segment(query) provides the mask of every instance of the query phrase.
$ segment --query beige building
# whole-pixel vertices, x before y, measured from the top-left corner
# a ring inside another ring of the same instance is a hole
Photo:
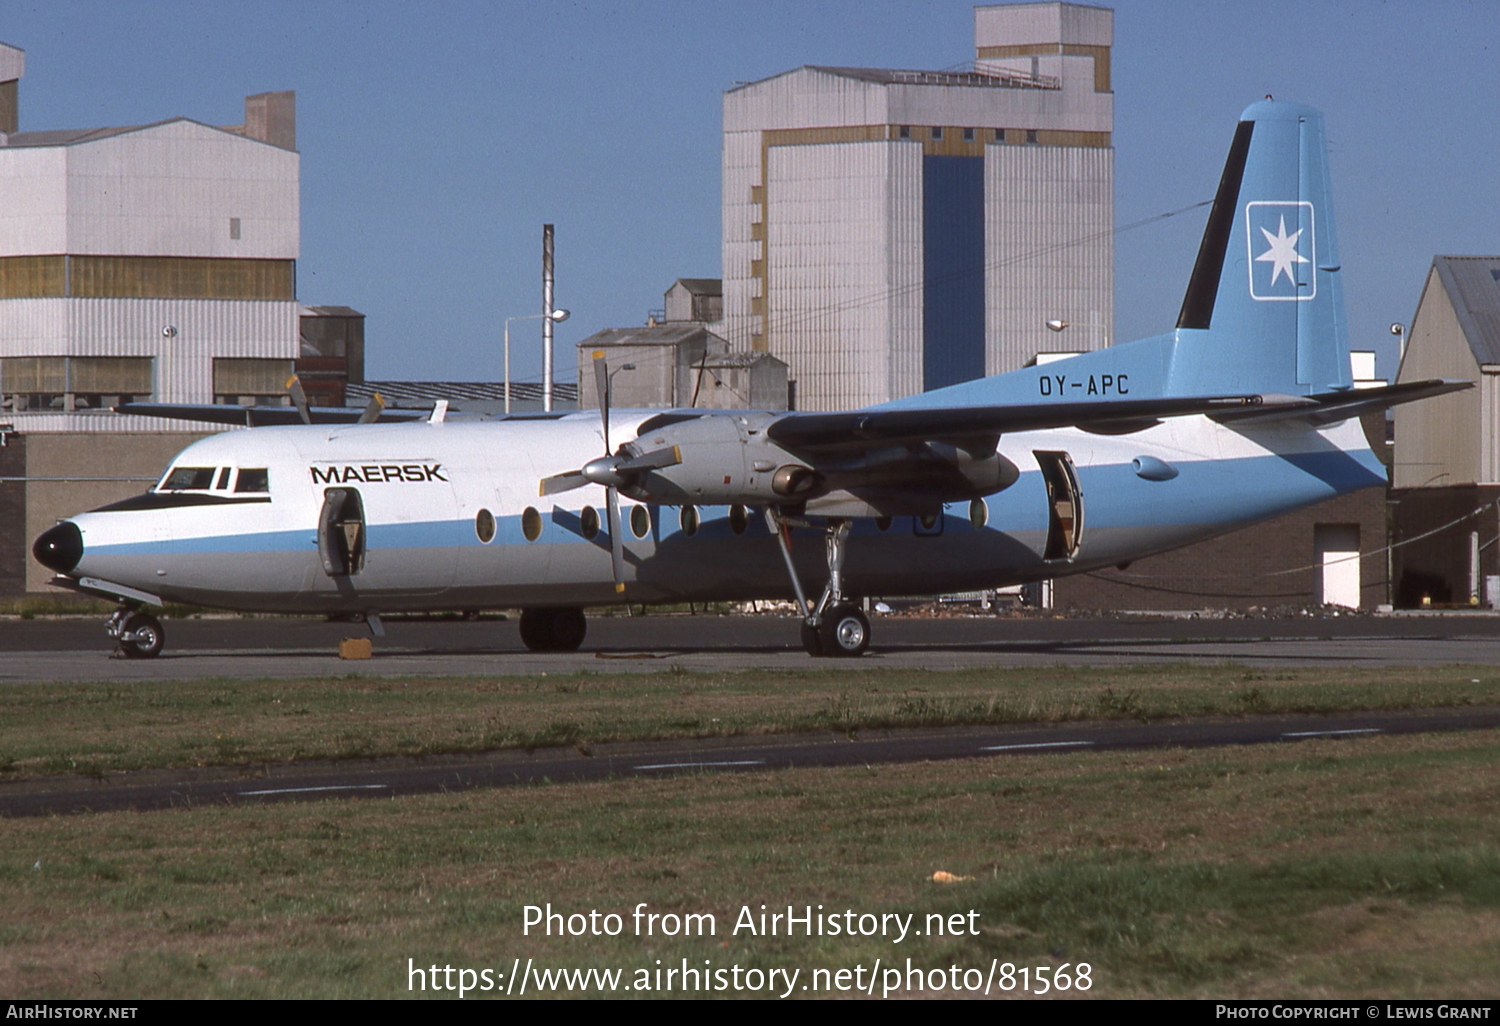
[[[1409,329],[1397,383],[1443,378],[1475,382],[1474,388],[1395,408],[1394,522],[1396,597],[1397,605],[1447,604],[1491,606],[1500,602],[1493,579],[1500,571],[1496,540],[1500,527],[1495,502],[1500,499],[1500,257],[1435,256]]]

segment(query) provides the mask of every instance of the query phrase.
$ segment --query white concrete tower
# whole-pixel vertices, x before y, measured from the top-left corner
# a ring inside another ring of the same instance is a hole
[[[840,409],[869,404],[1023,366],[1040,352],[1096,349],[1112,340],[1112,100],[1109,72],[1113,12],[1104,8],[1049,2],[975,8],[976,61],[968,71],[925,71],[807,66],[726,92],[723,118],[723,248],[724,332],[734,347],[767,350],[790,365],[800,409]],[[1070,322],[1063,335],[1047,331],[1049,318]]]

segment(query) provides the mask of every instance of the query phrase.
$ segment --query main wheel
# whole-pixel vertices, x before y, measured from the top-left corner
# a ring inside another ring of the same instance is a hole
[[[571,651],[578,649],[586,636],[587,626],[586,619],[581,609],[566,608],[562,609],[524,609],[521,614],[519,627],[522,641],[529,650],[538,652]]]
[[[838,604],[825,613],[819,632],[823,654],[841,657],[858,657],[867,650],[870,637],[870,624],[863,612],[853,604]]]
[[[163,627],[155,617],[142,613],[134,613],[124,621],[120,646],[127,658],[154,658],[162,651],[165,637]]]
[[[801,640],[803,648],[809,656],[816,658],[824,656],[819,627],[815,627],[804,620],[801,624]]]
[[[556,651],[577,651],[586,637],[587,629],[586,617],[581,609],[567,608],[554,610],[552,633]]]

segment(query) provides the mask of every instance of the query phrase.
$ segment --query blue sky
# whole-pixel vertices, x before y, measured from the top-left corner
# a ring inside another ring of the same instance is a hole
[[[367,373],[373,378],[499,380],[501,320],[540,310],[540,225],[557,224],[558,303],[575,313],[558,331],[560,371],[570,366],[571,344],[600,328],[641,323],[675,277],[720,274],[720,97],[724,89],[808,63],[939,69],[972,59],[972,4],[953,0],[635,0],[620,2],[170,2],[139,3],[8,0],[0,17],[0,39],[28,51],[21,97],[21,130],[145,123],[180,115],[211,123],[240,123],[246,93],[297,90],[303,233],[298,296],[308,304],[349,304],[367,313]],[[1409,320],[1433,254],[1500,253],[1500,12],[1492,0],[1236,0],[1121,0],[1115,5],[1116,223],[1125,224],[1211,197],[1238,112],[1267,93],[1321,107],[1327,116],[1352,345],[1382,350],[1381,374],[1395,373],[1389,323]],[[1117,339],[1162,332],[1175,320],[1205,214],[1200,211],[1117,236]],[[541,366],[536,321],[513,326],[516,377],[538,379]]]

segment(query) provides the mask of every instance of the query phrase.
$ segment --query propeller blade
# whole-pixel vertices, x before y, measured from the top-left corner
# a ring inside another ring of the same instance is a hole
[[[375,392],[356,423],[363,424],[373,423],[378,420],[386,405],[381,393]]]
[[[284,387],[287,391],[304,424],[312,424],[312,419],[307,398],[299,379],[294,373],[287,381]]]
[[[611,453],[610,439],[609,410],[610,405],[609,396],[609,375],[606,361],[602,352],[596,352],[593,357],[596,380],[596,389],[598,397],[605,450],[606,456]]]
[[[623,593],[625,589],[624,580],[624,558],[623,539],[618,490],[610,486],[607,490],[608,523],[610,538],[612,569],[616,592]]]
[[[575,470],[547,477],[541,480],[539,486],[539,496],[545,496],[567,491],[582,487],[591,483],[581,470]]]
[[[682,461],[679,447],[674,445],[643,454],[624,461],[615,468],[618,473],[625,474],[646,470],[659,469],[679,465]]]

